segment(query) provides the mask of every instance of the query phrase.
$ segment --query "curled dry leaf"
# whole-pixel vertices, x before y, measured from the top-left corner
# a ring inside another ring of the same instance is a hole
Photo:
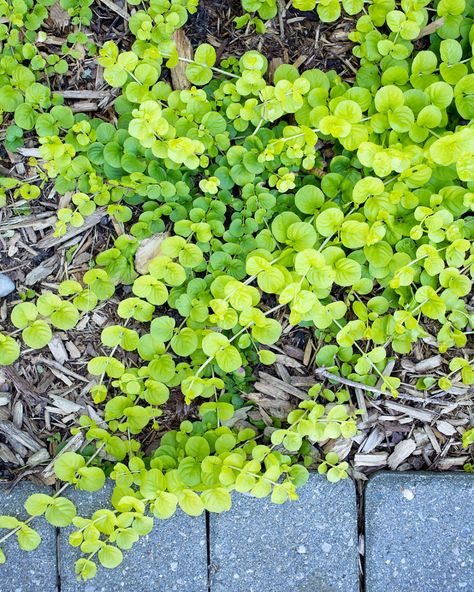
[[[169,233],[164,232],[158,233],[147,239],[143,239],[135,255],[135,267],[138,273],[143,274],[149,273],[148,272],[149,265],[151,260],[160,254],[161,250],[161,244],[165,238],[169,237]]]

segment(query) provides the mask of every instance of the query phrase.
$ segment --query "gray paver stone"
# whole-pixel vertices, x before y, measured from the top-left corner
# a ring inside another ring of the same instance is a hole
[[[39,532],[43,540],[35,551],[28,552],[20,551],[15,534],[1,545],[7,558],[6,564],[0,565],[0,592],[57,592],[56,532],[56,528],[46,523],[43,517],[34,518],[30,526]],[[41,488],[29,482],[23,481],[8,494],[9,484],[0,483],[0,515],[12,515],[23,521],[29,517],[23,506],[28,496],[34,493],[41,493],[52,494],[51,489],[45,487]],[[6,535],[6,530],[0,530],[0,536]]]
[[[78,582],[74,572],[74,562],[81,555],[79,549],[69,546],[68,539],[71,528],[60,531],[59,563],[61,592],[207,592],[207,550],[205,516],[193,519],[179,510],[171,519],[162,521],[156,520],[154,528],[147,537],[141,537],[130,550],[124,550],[124,560],[120,566],[111,570],[100,567],[95,578],[86,582]],[[68,496],[77,506],[79,516],[90,517],[95,510],[110,506],[111,487],[107,486],[99,492],[89,493],[77,491],[71,492]]]
[[[456,474],[412,473],[381,473],[370,479],[367,486],[365,505],[366,537],[366,567],[365,572],[366,592],[455,592],[472,590],[474,578],[474,476],[463,473]]]
[[[211,570],[211,592],[359,592],[356,497],[353,482],[346,479],[335,485],[328,483],[324,477],[312,474],[307,484],[299,490],[300,500],[279,505],[272,504],[268,499],[257,499],[242,495],[235,495],[233,507],[230,511],[219,515],[210,514],[210,548]]]

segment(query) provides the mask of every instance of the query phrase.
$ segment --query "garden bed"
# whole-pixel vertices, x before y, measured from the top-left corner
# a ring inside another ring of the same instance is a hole
[[[240,1],[172,2],[169,7],[103,0],[87,3],[42,1],[50,14],[39,26],[19,27],[22,44],[37,35],[37,49],[22,49],[24,62],[45,60],[45,77],[31,66],[0,82],[5,104],[0,163],[6,204],[0,211],[0,477],[13,483],[26,478],[44,486],[66,481],[93,492],[106,476],[147,472],[189,514],[230,508],[227,487],[284,502],[315,468],[333,480],[350,477],[362,484],[374,470],[472,470],[473,373],[472,214],[473,108],[472,7],[444,0],[408,10],[405,1],[362,17],[347,0],[339,19],[313,9],[302,11],[281,0],[271,18],[257,0],[250,15]],[[255,469],[237,484],[237,474],[194,474],[207,457],[220,466],[232,451]],[[171,471],[183,471],[183,485],[166,484],[152,470]],[[133,480],[121,489],[129,512],[132,493],[141,502],[145,494],[131,489]],[[41,84],[58,95],[53,101],[41,95]],[[39,93],[28,104],[28,87]],[[160,518],[169,513],[161,507],[153,511]]]

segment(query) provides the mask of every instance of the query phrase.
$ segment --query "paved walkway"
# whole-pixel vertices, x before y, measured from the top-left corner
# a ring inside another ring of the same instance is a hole
[[[116,570],[99,569],[98,577],[88,583],[77,583],[72,567],[78,551],[68,545],[68,532],[59,532],[38,520],[44,543],[33,553],[19,553],[15,540],[9,539],[3,548],[10,560],[0,568],[0,592],[231,592],[379,592],[451,592],[471,590],[474,579],[474,476],[464,474],[382,473],[370,479],[365,492],[365,533],[358,533],[357,503],[354,485],[349,479],[333,486],[316,474],[301,491],[299,502],[278,506],[243,495],[237,497],[230,513],[190,518],[181,513],[169,520],[158,523],[152,533],[127,552],[123,564]],[[36,487],[23,482],[10,496],[0,484],[0,513],[21,513],[24,500]],[[93,494],[71,492],[80,512],[88,515],[108,500],[108,491]],[[365,538],[366,560],[358,553]],[[364,585],[361,589],[360,563],[364,564]]]

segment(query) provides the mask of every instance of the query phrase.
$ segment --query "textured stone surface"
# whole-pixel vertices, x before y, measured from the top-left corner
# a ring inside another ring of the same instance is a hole
[[[222,515],[210,515],[211,592],[359,592],[358,568],[356,497],[353,483],[348,479],[334,486],[318,475],[312,475],[306,485],[299,490],[300,500],[278,506],[266,499],[258,500],[248,496],[236,495],[232,510]]]
[[[367,487],[365,505],[366,535],[366,592],[452,592],[472,590],[474,578],[474,476],[466,474],[444,474],[382,473],[370,479]]]
[[[207,592],[207,550],[205,517],[191,518],[180,512],[169,520],[161,521],[156,520],[154,530],[146,537],[141,537],[131,550],[124,551],[124,561],[118,568],[110,570],[100,567],[95,578],[87,582],[77,582],[74,572],[74,562],[80,555],[80,551],[70,546],[67,540],[71,529],[61,532],[59,562],[61,592]],[[98,508],[109,507],[110,491],[108,487],[98,492],[90,493],[75,491],[67,496],[77,504],[79,516],[89,517]]]
[[[24,552],[19,549],[15,536],[11,537],[1,545],[7,558],[7,562],[0,566],[0,592],[57,592],[56,535],[56,529],[40,517],[33,520],[30,526],[39,532],[42,538],[42,542],[37,549],[31,552]],[[0,515],[12,515],[23,521],[28,517],[23,505],[29,495],[33,493],[43,493],[52,494],[48,488],[41,488],[23,480],[9,495],[7,485],[0,483]],[[6,530],[0,530],[0,536],[6,535]]]

